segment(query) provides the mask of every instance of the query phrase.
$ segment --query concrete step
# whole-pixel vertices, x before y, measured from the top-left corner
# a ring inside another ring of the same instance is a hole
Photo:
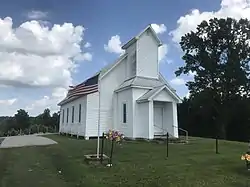
[[[188,143],[188,142],[185,137],[173,138],[175,137],[169,137],[169,143]],[[157,141],[159,141],[159,144],[161,142],[165,142],[167,138],[166,136],[162,136],[156,135],[158,136],[154,136],[154,140]]]

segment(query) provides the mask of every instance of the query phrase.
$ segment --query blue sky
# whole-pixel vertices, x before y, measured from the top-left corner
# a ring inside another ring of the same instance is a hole
[[[14,0],[2,0],[0,8],[0,39],[6,38],[10,33],[14,34],[13,38],[0,45],[0,115],[13,115],[18,108],[23,108],[29,111],[31,115],[35,115],[43,111],[45,107],[49,107],[54,111],[58,109],[56,105],[58,101],[62,98],[68,84],[77,84],[97,71],[106,64],[111,63],[119,56],[119,53],[106,50],[104,46],[111,40],[113,36],[119,37],[120,43],[116,41],[116,49],[121,45],[137,34],[149,24],[154,24],[166,28],[163,32],[158,34],[163,43],[167,46],[167,52],[160,64],[160,71],[177,91],[181,98],[189,93],[184,84],[188,80],[192,79],[192,75],[176,79],[174,73],[176,69],[184,63],[180,58],[182,54],[178,47],[178,43],[180,36],[194,29],[202,20],[214,17],[225,17],[229,15],[236,18],[249,17],[249,0],[215,0],[211,1],[191,0],[186,1],[182,0],[168,1],[164,0],[152,1],[141,1],[128,0],[124,1],[106,0],[108,1],[94,0],[69,1],[63,0],[45,0],[41,1],[27,0],[18,1]],[[53,59],[49,54],[50,50],[55,52]],[[22,41],[22,45],[16,42],[16,38]],[[73,26],[62,24],[71,22]],[[48,33],[54,26],[54,32]],[[50,42],[40,42],[41,38],[45,41]],[[64,48],[59,45],[70,46]],[[48,32],[44,27],[48,26]],[[70,69],[75,65],[74,70]],[[91,45],[86,47],[86,43]],[[58,67],[56,71],[54,66]],[[3,62],[1,66],[1,59]]]

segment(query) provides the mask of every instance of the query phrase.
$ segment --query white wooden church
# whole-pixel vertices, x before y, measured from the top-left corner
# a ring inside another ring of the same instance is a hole
[[[178,137],[177,103],[182,102],[173,88],[172,89],[159,71],[158,53],[158,49],[162,44],[152,27],[149,25],[140,33],[121,47],[125,50],[125,53],[117,59],[114,63],[107,66],[91,77],[80,84],[70,88],[65,99],[58,104],[60,107],[60,132],[74,135],[83,136],[87,139],[90,137],[98,137],[98,127],[100,135],[110,129],[118,130],[127,137],[132,138],[141,138],[152,139],[157,135],[162,135],[168,133],[174,137]]]

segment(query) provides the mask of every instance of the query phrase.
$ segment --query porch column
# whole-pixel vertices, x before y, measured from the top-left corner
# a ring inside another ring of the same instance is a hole
[[[62,116],[62,109],[60,109],[60,113],[59,118],[60,116],[59,120],[60,119],[59,123],[59,127],[58,132],[60,133],[62,130],[62,120],[63,122],[62,118],[63,114]]]
[[[148,105],[149,103],[149,109],[148,107],[149,111],[149,117],[148,115],[149,124],[148,122],[149,126],[149,132],[148,136],[149,134],[149,139],[153,139],[154,137],[154,125],[153,120],[154,122],[154,116],[153,118],[154,114],[153,101],[149,101]]]
[[[173,111],[172,109],[173,113],[173,133],[174,137],[178,138],[179,137],[178,134],[178,125],[177,110],[177,103],[173,102],[172,101],[172,105]]]
[[[113,129],[119,130],[120,132],[121,128],[120,130],[119,127],[117,123],[118,123],[118,112],[116,111],[119,111],[118,104],[118,94],[116,93],[114,93],[113,100],[112,99],[113,105],[113,122],[112,120],[113,124]]]

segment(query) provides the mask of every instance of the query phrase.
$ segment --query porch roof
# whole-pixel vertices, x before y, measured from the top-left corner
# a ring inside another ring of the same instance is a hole
[[[181,103],[181,98],[165,85],[161,85],[163,86],[159,86],[152,89],[147,92],[138,99],[137,100],[138,103],[145,102],[155,99],[153,98],[165,89],[166,89],[166,90],[171,96],[172,97],[176,100],[177,100],[178,103]]]

